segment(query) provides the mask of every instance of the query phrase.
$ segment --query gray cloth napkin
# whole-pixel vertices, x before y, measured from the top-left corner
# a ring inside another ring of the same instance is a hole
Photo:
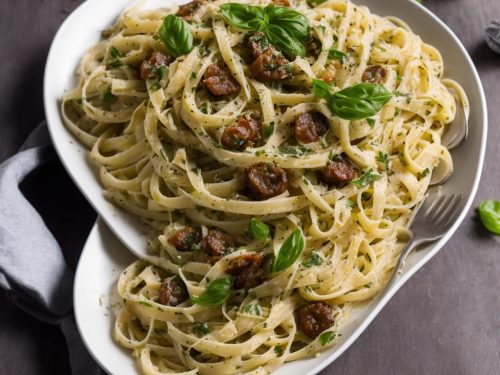
[[[498,21],[492,21],[486,30],[486,41],[489,47],[495,52],[500,54],[500,22]]]
[[[0,165],[0,285],[14,304],[43,322],[60,326],[67,343],[73,375],[95,375],[103,373],[88,353],[78,333],[72,310],[72,294],[74,274],[66,265],[61,249],[56,240],[46,226],[43,219],[23,195],[19,188],[20,183],[31,171],[55,158],[55,153],[51,145],[46,126],[43,122],[34,130],[18,153]]]

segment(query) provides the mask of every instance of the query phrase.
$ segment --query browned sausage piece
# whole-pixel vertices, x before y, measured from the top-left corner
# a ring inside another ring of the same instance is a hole
[[[324,168],[319,171],[319,176],[321,180],[325,183],[329,185],[335,185],[339,186],[356,178],[357,176],[357,172],[355,168],[351,163],[351,162],[339,156],[333,160],[328,163]]]
[[[277,6],[289,7],[290,5],[290,4],[289,0],[272,0],[273,4]]]
[[[246,148],[254,145],[260,138],[260,126],[256,120],[249,116],[242,116],[233,124],[225,128],[221,138],[221,144],[227,149],[242,151]]]
[[[188,17],[192,15],[198,9],[200,5],[202,5],[204,1],[202,0],[195,0],[180,6],[178,11],[175,15],[182,17]]]
[[[301,307],[298,312],[299,323],[298,324],[301,331],[309,337],[313,339],[320,335],[324,331],[329,328],[334,324],[333,309],[328,304],[321,302],[313,302]]]
[[[164,279],[160,286],[159,293],[159,302],[164,305],[171,306],[176,306],[188,299],[189,295],[185,285],[181,279],[177,275],[169,278]]]
[[[174,235],[169,238],[169,243],[173,245],[178,251],[182,251],[184,252],[188,251],[192,251],[194,246],[200,243],[201,239],[201,235],[200,231],[194,228],[190,227],[186,227],[179,230]]]
[[[262,281],[264,274],[264,267],[263,267],[265,259],[262,254],[254,253],[248,253],[231,260],[226,268],[225,273],[235,276],[234,288],[239,289],[249,289],[258,286]]]
[[[374,65],[366,68],[362,75],[362,81],[364,82],[375,83],[381,83],[383,82],[385,78],[387,73],[385,68],[379,65]]]
[[[320,137],[324,136],[327,132],[329,128],[327,120],[325,116],[319,112],[308,112],[302,114],[296,118],[295,123],[295,136],[298,142],[305,144],[318,141]]]
[[[164,54],[160,52],[154,51],[150,58],[142,62],[140,68],[140,72],[141,78],[145,80],[147,79],[158,78],[163,73],[160,73],[161,69],[167,67],[172,61],[172,57]]]
[[[218,230],[209,230],[208,234],[203,238],[202,243],[202,247],[205,252],[209,255],[211,263],[217,262],[220,258],[234,250],[234,242],[232,237],[226,233],[222,231]]]
[[[270,44],[265,51],[258,56],[251,66],[251,70],[256,77],[262,80],[283,80],[291,77],[292,72],[289,62],[282,53],[278,51]]]
[[[219,64],[213,64],[208,67],[204,74],[204,78],[202,82],[214,96],[231,95],[239,91],[240,87],[239,85],[233,77],[227,67],[218,65]]]
[[[281,194],[287,189],[288,184],[286,171],[274,163],[266,163],[262,162],[249,167],[246,170],[246,178],[250,196],[257,200],[264,200]]]
[[[269,46],[269,42],[267,38],[263,32],[255,32],[250,35],[248,39],[248,46],[250,49],[252,53],[254,58],[256,58],[262,54]]]

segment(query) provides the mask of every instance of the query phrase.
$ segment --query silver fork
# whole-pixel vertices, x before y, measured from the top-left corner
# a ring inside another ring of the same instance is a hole
[[[427,196],[421,204],[415,216],[410,228],[412,231],[412,237],[402,252],[391,278],[385,287],[386,292],[395,284],[402,269],[406,258],[414,249],[423,244],[440,239],[449,229],[459,215],[462,204],[463,196],[455,194],[443,195],[432,194]]]

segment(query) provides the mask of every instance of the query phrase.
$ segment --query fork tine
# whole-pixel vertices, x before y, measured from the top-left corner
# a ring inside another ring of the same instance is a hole
[[[454,207],[456,199],[457,199],[457,195],[453,194],[446,198],[441,208],[441,211],[436,214],[435,220],[440,223],[441,222],[442,222],[449,213]]]
[[[447,221],[446,219],[443,225],[446,226],[448,226],[450,222],[451,222],[459,215],[461,207],[462,207],[461,203],[463,199],[463,197],[462,195],[458,195],[457,198],[457,200],[454,206],[448,216]]]
[[[425,210],[423,213],[424,217],[428,217],[433,211],[433,210],[436,205],[440,200],[442,197],[443,196],[438,196],[433,198],[435,199],[429,203],[425,208]],[[425,205],[425,200],[424,203]]]
[[[429,217],[426,219],[430,221],[434,221],[436,220],[438,215],[441,213],[443,208],[446,207],[446,203],[449,197],[450,196],[442,195],[438,198],[438,200],[437,204],[434,207],[431,213],[429,213]]]

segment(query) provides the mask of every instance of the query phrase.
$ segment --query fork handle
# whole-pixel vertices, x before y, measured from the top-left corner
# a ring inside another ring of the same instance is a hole
[[[385,286],[381,296],[386,294],[395,285],[399,278],[399,273],[403,267],[406,259],[409,254],[417,247],[423,243],[427,242],[426,240],[416,239],[412,236],[410,240],[402,251],[398,261],[395,267],[392,275],[390,279]]]

